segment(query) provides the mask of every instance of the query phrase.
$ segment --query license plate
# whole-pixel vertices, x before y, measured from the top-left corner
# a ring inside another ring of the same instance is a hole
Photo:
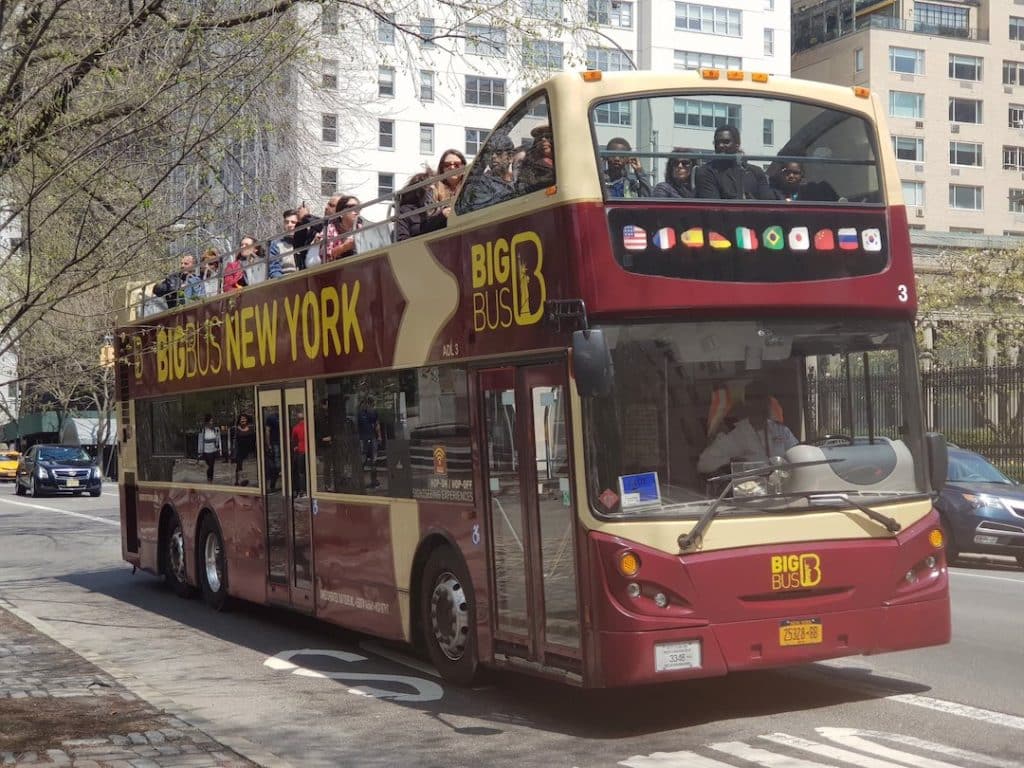
[[[685,669],[697,669],[701,667],[701,646],[699,640],[690,640],[682,642],[655,644],[655,672],[661,672]]]
[[[781,622],[779,629],[779,646],[795,646],[817,644],[823,643],[823,633],[820,619],[806,619],[804,620],[785,620]]]
[[[66,480],[66,487],[78,487],[80,484],[78,479],[70,478]]]
[[[985,535],[976,535],[974,538],[974,543],[985,545],[997,545],[999,540],[997,536]]]

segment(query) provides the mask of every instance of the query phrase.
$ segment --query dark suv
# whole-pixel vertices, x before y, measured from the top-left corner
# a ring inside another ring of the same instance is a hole
[[[90,455],[83,448],[76,446],[45,444],[36,444],[21,456],[15,479],[15,494],[24,495],[28,490],[34,497],[52,493],[71,493],[76,496],[87,491],[93,497],[100,497],[102,484],[101,472]]]

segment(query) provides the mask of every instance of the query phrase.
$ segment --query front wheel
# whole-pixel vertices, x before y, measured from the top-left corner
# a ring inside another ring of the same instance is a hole
[[[1018,554],[1015,556],[1016,560],[1019,567],[1024,568],[1024,554]]]
[[[34,474],[31,481],[31,493],[32,497],[37,498],[41,497],[43,495],[41,491],[38,479]]]
[[[948,522],[943,519],[941,525],[944,536],[945,542],[946,559],[947,565],[951,565],[960,558],[960,550],[956,543],[952,533],[952,528]]]
[[[91,497],[99,497],[101,494],[101,489],[96,489],[94,490],[90,490],[89,493]]]
[[[444,679],[459,685],[469,685],[477,675],[479,665],[475,623],[476,615],[473,599],[473,592],[467,569],[461,558],[447,546],[432,551],[422,574],[420,607],[424,637],[430,658]]]
[[[200,571],[203,599],[213,610],[222,611],[228,607],[228,579],[227,564],[222,535],[216,518],[211,514],[204,519],[200,533],[200,552],[201,558]]]
[[[184,534],[180,519],[177,514],[173,514],[172,518],[166,529],[166,536],[164,540],[164,575],[167,585],[180,597],[190,597],[191,589],[187,581]]]

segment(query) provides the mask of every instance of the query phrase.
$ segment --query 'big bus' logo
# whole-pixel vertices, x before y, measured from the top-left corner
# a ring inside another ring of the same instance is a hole
[[[536,324],[542,318],[546,294],[546,286],[543,275],[543,250],[540,238],[534,231],[516,233],[509,241],[504,238],[471,245],[471,262],[473,298],[473,327],[476,332]]]
[[[811,553],[806,553],[797,555],[777,555],[771,557],[771,582],[773,591],[813,587],[820,583],[822,576],[819,555]]]

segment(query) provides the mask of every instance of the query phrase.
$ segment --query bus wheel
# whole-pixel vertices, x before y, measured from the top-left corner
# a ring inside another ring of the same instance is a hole
[[[432,661],[445,680],[461,685],[469,685],[476,676],[478,668],[478,656],[472,588],[464,562],[450,548],[442,547],[432,551],[422,574],[421,615],[425,642]]]
[[[211,514],[205,517],[200,530],[200,550],[201,556],[200,571],[203,599],[213,609],[219,611],[225,610],[228,604],[228,575],[222,535],[215,516]]]
[[[180,597],[189,597],[192,593],[187,581],[184,538],[183,531],[180,520],[177,514],[172,514],[172,517],[166,528],[166,536],[164,540],[164,575],[167,585]]]

